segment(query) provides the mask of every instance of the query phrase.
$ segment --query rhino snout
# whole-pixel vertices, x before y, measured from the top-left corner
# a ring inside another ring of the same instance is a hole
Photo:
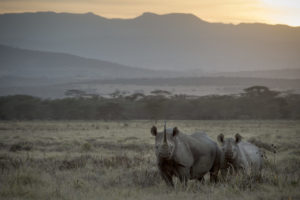
[[[233,159],[233,152],[228,152],[228,150],[225,154],[225,158],[230,160]]]
[[[159,156],[163,158],[169,158],[171,154],[171,151],[170,153],[168,145],[162,145],[159,150]]]
[[[171,154],[170,153],[160,152],[159,153],[159,157],[164,158],[170,158]]]

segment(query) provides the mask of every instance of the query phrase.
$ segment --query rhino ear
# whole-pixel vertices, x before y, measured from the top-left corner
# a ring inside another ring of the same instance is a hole
[[[221,143],[225,142],[224,141],[224,135],[222,133],[218,135],[217,140]]]
[[[179,132],[178,128],[176,127],[174,127],[173,130],[173,136],[176,136]]]
[[[241,135],[238,133],[235,135],[235,139],[236,143],[239,143],[242,139]]]
[[[151,134],[154,136],[158,135],[157,134],[157,130],[156,126],[153,126],[151,129]]]

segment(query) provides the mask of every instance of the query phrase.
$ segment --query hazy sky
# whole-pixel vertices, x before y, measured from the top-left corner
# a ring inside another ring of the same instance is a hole
[[[160,14],[175,12],[186,13],[192,13],[207,21],[216,22],[234,23],[245,22],[261,22],[275,24],[280,23],[295,26],[300,26],[300,0],[0,0],[0,13],[16,12],[47,11],[66,12],[81,13],[92,12],[98,15],[111,18],[133,18],[145,12],[152,12]]]

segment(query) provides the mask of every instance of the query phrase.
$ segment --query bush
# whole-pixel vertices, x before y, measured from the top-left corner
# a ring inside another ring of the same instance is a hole
[[[224,95],[215,95],[189,98],[187,95],[163,96],[159,94],[145,96],[141,96],[139,100],[121,96],[112,99],[108,98],[79,98],[75,97],[62,99],[44,100],[34,97],[22,95],[0,97],[0,120],[32,120],[39,119],[44,120],[48,119],[55,120],[95,120],[99,119],[104,120],[144,119],[162,120],[171,119],[185,120],[214,119],[300,119],[300,95],[296,94],[292,94],[284,96],[278,92],[269,90],[268,88],[260,86],[257,86],[245,89],[245,93],[238,96]]]

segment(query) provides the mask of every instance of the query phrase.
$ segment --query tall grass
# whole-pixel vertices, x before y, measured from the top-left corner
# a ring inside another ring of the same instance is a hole
[[[206,130],[209,136],[214,139],[221,132],[228,136],[238,132],[246,139],[251,137],[278,145],[277,154],[266,152],[264,158],[264,167],[260,176],[243,173],[231,176],[215,184],[209,182],[209,176],[205,176],[205,182],[189,181],[187,186],[181,184],[178,179],[174,179],[175,183],[175,189],[168,188],[161,178],[157,170],[153,146],[154,140],[149,131],[153,121],[127,121],[124,127],[125,122],[77,122],[0,122],[0,199],[151,199],[218,199],[300,199],[300,149],[300,123],[293,121],[174,121],[168,122],[169,126],[178,126],[181,131],[188,133],[198,130]]]

